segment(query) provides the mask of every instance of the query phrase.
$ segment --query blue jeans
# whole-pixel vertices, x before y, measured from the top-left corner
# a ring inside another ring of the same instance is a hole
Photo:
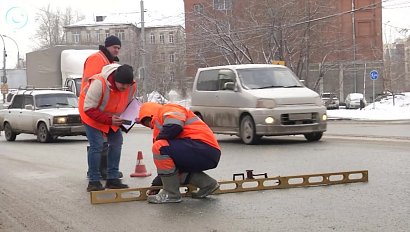
[[[104,144],[104,136],[103,132],[88,125],[84,124],[87,138],[90,145],[88,151],[88,171],[89,181],[99,181],[101,178],[100,170],[101,154],[103,150]],[[107,136],[108,147],[107,166],[107,179],[114,179],[119,178],[119,164],[121,155],[121,151],[123,142],[123,137],[120,129],[115,132],[110,130]]]

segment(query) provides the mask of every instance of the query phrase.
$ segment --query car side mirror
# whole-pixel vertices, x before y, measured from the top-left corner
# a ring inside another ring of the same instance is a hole
[[[34,106],[32,105],[25,105],[25,109],[28,110],[34,110]]]
[[[227,90],[233,90],[234,92],[235,88],[235,83],[233,82],[226,82],[224,85],[224,89]]]

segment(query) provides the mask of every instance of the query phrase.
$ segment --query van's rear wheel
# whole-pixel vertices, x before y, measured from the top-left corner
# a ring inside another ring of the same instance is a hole
[[[256,135],[256,129],[255,124],[253,118],[249,115],[247,115],[242,118],[240,126],[240,137],[245,144],[256,144],[260,140],[262,136],[258,135]]]
[[[312,133],[304,134],[304,136],[307,140],[307,141],[311,142],[318,141],[320,140],[323,134],[323,132],[314,132]]]

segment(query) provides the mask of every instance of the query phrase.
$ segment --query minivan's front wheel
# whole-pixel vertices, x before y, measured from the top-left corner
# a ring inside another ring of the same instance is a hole
[[[240,124],[240,137],[245,144],[255,144],[259,141],[262,136],[258,135],[256,135],[256,129],[255,124],[253,118],[249,115],[247,115],[243,117]]]
[[[307,141],[311,142],[318,141],[320,140],[323,134],[323,132],[311,132],[313,133],[304,134],[304,136],[307,140]]]

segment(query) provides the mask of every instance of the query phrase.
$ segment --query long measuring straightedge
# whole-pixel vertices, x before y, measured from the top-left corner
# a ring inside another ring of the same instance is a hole
[[[219,182],[220,188],[213,193],[214,194],[234,193],[239,192],[254,191],[280,189],[329,185],[363,182],[368,182],[368,170],[329,173],[287,176],[282,176],[263,178],[255,178],[253,177],[263,175],[267,177],[267,173],[254,175],[250,169],[246,179],[244,174],[234,174],[234,180],[230,181],[223,181]],[[147,200],[147,192],[150,190],[159,189],[162,187],[145,187],[143,188],[115,189],[109,189],[102,191],[94,191],[90,192],[91,200],[91,204],[97,204],[123,202]],[[182,196],[190,196],[192,192],[197,190],[196,186],[190,185],[181,186]],[[241,176],[243,180],[235,180],[235,176]]]

